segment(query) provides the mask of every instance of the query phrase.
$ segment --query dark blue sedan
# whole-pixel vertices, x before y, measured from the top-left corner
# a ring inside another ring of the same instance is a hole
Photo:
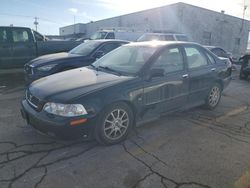
[[[52,135],[58,135],[74,137],[77,135],[87,138],[94,138],[101,143],[108,144],[113,144],[118,143],[124,140],[133,126],[150,121],[168,113],[181,110],[185,110],[200,105],[204,105],[209,109],[214,109],[219,103],[223,89],[230,83],[230,70],[227,66],[227,61],[220,59],[211,52],[198,44],[183,42],[153,42],[132,43],[125,45],[109,53],[98,60],[90,66],[67,71],[57,74],[35,81],[27,88],[26,95],[26,99],[22,101],[22,115],[26,119],[28,124],[41,132]]]
[[[25,79],[27,83],[31,83],[33,81],[43,77],[67,70],[76,68],[90,65],[97,59],[108,53],[116,48],[128,43],[127,41],[117,40],[92,40],[84,43],[76,47],[69,52],[58,53],[47,55],[41,56],[31,61],[25,65],[24,69],[25,75]]]

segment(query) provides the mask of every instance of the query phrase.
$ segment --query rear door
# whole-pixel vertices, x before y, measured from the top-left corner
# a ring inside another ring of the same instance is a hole
[[[215,82],[217,74],[216,65],[210,61],[208,56],[206,52],[201,48],[199,46],[191,45],[186,45],[185,47],[184,45],[185,56],[188,66],[189,89],[189,102],[193,105],[199,104],[203,102],[205,99],[212,84],[213,83]]]
[[[0,69],[9,68],[11,67],[12,59],[12,45],[10,39],[10,35],[9,28],[1,27],[0,30]]]
[[[165,49],[161,53],[156,59],[151,68],[152,69],[164,69],[165,73],[163,77],[157,77],[150,80],[144,82],[144,103],[147,109],[154,111],[153,114],[165,113],[179,109],[183,107],[187,103],[189,86],[188,85],[187,72],[181,48],[177,46],[173,46]]]
[[[16,68],[23,68],[24,64],[36,57],[36,48],[32,33],[31,34],[31,30],[26,28],[12,28],[11,30],[13,49],[13,59],[12,66]]]

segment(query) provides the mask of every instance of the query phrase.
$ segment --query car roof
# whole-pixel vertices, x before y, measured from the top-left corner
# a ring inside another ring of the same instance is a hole
[[[15,26],[0,26],[0,28],[14,28],[27,29],[31,29],[27,27]]]
[[[146,34],[151,35],[179,35],[188,36],[186,34],[180,33],[156,33],[152,32],[154,33],[144,33],[144,35],[148,35]]]
[[[212,50],[210,49],[220,48],[218,49],[222,49],[225,50],[221,47],[217,46],[203,46],[206,48]]]
[[[185,44],[200,46],[201,46],[200,44],[192,42],[175,41],[174,41],[147,41],[143,42],[133,42],[125,45],[128,46],[134,46],[149,47],[159,47],[171,45],[176,44],[184,45]]]
[[[119,42],[130,43],[130,41],[115,39],[100,39],[96,40],[88,40],[91,41],[95,41],[104,43],[107,42]]]

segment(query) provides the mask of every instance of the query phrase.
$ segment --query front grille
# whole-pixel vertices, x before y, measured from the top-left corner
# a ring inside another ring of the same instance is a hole
[[[33,67],[29,65],[25,65],[24,69],[27,74],[33,74]]]
[[[26,99],[30,105],[31,106],[37,110],[39,110],[41,106],[42,105],[40,100],[36,97],[34,96],[27,90],[26,93]]]

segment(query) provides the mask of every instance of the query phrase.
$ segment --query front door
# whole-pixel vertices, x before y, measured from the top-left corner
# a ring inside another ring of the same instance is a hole
[[[7,28],[2,27],[1,29],[0,27],[0,69],[2,69],[9,68],[12,60],[12,45],[10,39],[9,29]]]
[[[149,80],[144,82],[144,99],[145,109],[148,109],[148,116],[152,116],[177,110],[187,103],[189,82],[188,81],[186,67],[184,63],[184,59],[180,48],[176,46],[172,46],[174,47],[169,47],[163,50],[155,60],[152,65],[150,69],[164,69],[164,76],[160,77],[155,77]]]
[[[24,64],[36,57],[36,48],[35,43],[31,34],[31,31],[25,28],[14,28],[10,30],[12,31],[11,32],[13,44],[13,55],[12,53],[13,59],[12,63],[13,68],[23,68]]]

